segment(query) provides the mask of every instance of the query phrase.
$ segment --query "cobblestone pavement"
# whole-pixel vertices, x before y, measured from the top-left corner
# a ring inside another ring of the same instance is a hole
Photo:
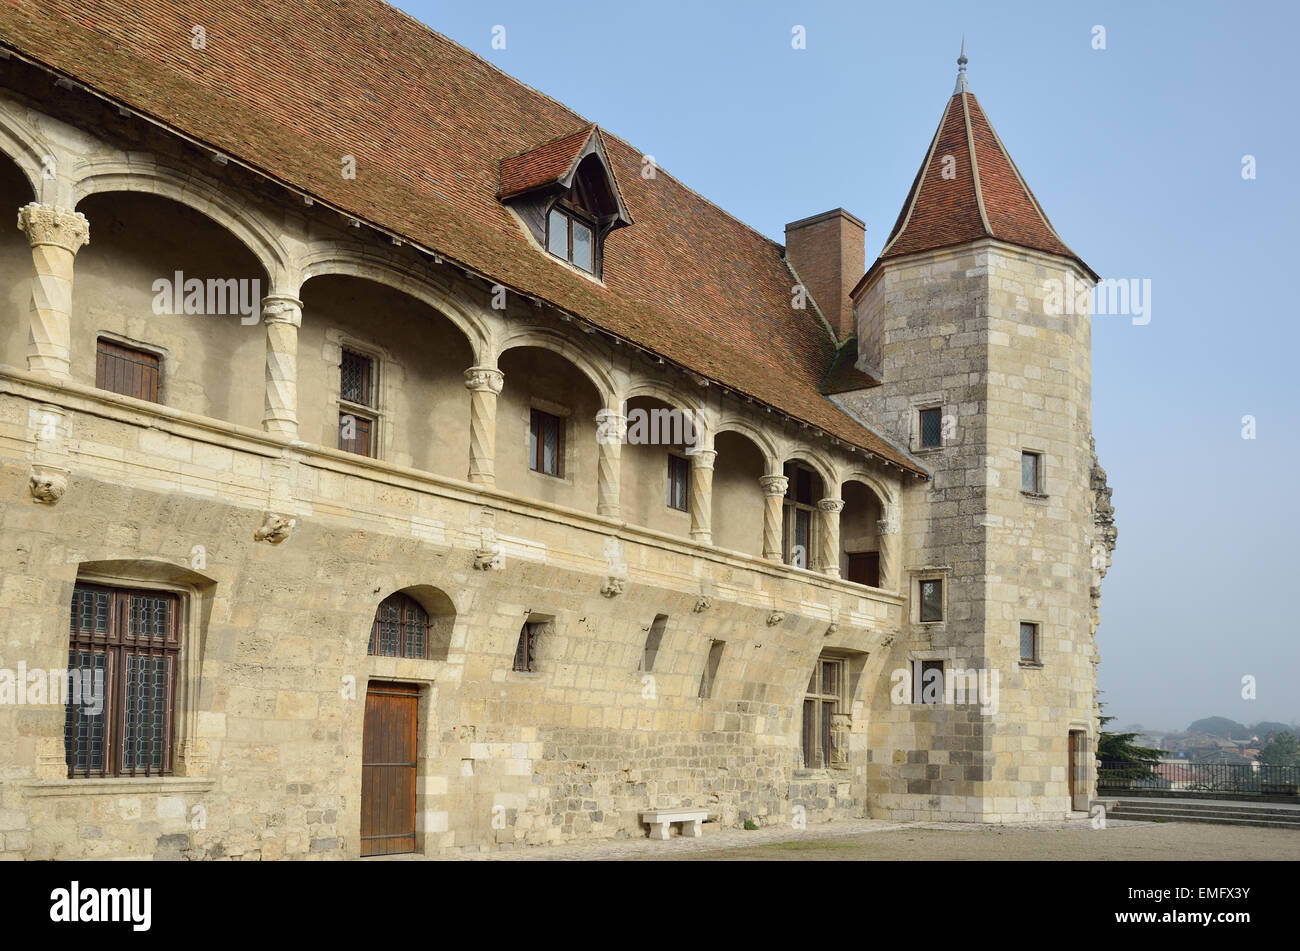
[[[1106,830],[1093,830],[1087,817],[1065,821],[1017,826],[977,825],[966,823],[892,822],[881,820],[855,820],[817,825],[798,831],[782,827],[751,831],[705,827],[704,835],[697,839],[676,837],[668,841],[629,839],[445,856],[434,861],[643,861],[740,860],[757,861],[1026,859],[1031,860],[1252,860],[1300,860],[1300,831],[1186,823],[1160,823],[1108,820]]]

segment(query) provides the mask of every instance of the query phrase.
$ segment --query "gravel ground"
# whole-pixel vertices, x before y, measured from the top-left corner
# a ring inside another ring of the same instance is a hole
[[[524,860],[596,861],[701,861],[1020,860],[1300,860],[1300,830],[1170,822],[1162,823],[1109,820],[1104,830],[1093,830],[1087,818],[1065,822],[1024,826],[973,826],[969,824],[908,823],[862,820],[819,825],[797,833],[787,829],[742,830],[709,828],[700,839],[675,838],[666,842],[642,839],[535,848],[453,856],[441,860],[515,861]]]

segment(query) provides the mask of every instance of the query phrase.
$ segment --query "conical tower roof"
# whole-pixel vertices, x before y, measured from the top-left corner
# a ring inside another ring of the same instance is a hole
[[[996,133],[967,82],[964,40],[956,87],[944,109],[939,125],[899,216],[872,271],[883,261],[904,255],[958,245],[983,238],[995,238],[1008,243],[1067,257],[1079,263],[1095,280],[1098,275],[1061,240]]]

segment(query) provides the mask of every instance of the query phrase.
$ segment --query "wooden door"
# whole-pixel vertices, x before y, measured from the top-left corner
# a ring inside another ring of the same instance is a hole
[[[1078,800],[1078,772],[1084,734],[1082,731],[1070,731],[1068,735],[1068,763],[1067,772],[1070,809],[1078,811],[1080,807]],[[1082,807],[1086,812],[1087,806],[1086,802]]]
[[[384,682],[370,682],[366,697],[362,757],[361,856],[415,852],[415,796],[416,782],[418,685]]]

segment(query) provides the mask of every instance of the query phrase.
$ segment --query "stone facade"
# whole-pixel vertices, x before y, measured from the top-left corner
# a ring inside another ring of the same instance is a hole
[[[361,854],[363,731],[369,682],[417,684],[416,852],[495,848],[644,834],[641,810],[696,806],[721,823],[793,824],[867,815],[1004,821],[1063,816],[1092,795],[1089,753],[1080,760],[1075,804],[1066,796],[1069,729],[1095,737],[1095,594],[1113,538],[1105,483],[1090,452],[1088,319],[1043,317],[1041,282],[1072,264],[993,241],[891,263],[855,300],[862,366],[878,367],[884,385],[838,399],[934,474],[927,481],[534,302],[513,296],[499,309],[492,282],[362,229],[234,166],[206,161],[159,129],[104,120],[101,105],[10,90],[0,95],[1,190],[20,224],[0,246],[0,494],[0,671],[14,672],[0,701],[0,853],[7,858],[353,858]],[[67,667],[72,593],[79,581],[178,594],[180,635],[170,767],[163,775],[68,778],[64,709],[15,675]],[[894,672],[931,659],[1000,673],[999,706],[896,703]],[[158,314],[155,281],[177,273],[256,286],[257,317]],[[345,349],[363,352],[375,366],[373,458],[335,449],[343,400],[338,369]],[[372,656],[367,646],[380,602],[404,591],[433,618],[429,659]],[[96,387],[98,339],[155,352],[164,369],[157,403]],[[804,464],[821,480],[808,568],[784,563],[783,508],[789,462]],[[803,764],[805,697],[819,658],[844,664],[825,764]],[[598,425],[624,432],[628,413],[660,407],[688,411],[700,426],[695,446],[644,446],[597,438]],[[554,477],[530,469],[530,418],[535,409],[564,421],[563,467]],[[940,451],[918,451],[914,410],[936,402],[957,422]],[[689,511],[664,506],[666,453],[683,450],[692,470]],[[1019,452],[1043,453],[1047,491],[1030,499],[1018,487]],[[920,622],[916,582],[945,579],[945,620]],[[879,587],[847,581],[851,552],[878,551]],[[1018,662],[1018,622],[1041,625],[1041,665]],[[524,624],[540,624],[531,671],[512,664]],[[666,615],[651,664],[647,634]]]

